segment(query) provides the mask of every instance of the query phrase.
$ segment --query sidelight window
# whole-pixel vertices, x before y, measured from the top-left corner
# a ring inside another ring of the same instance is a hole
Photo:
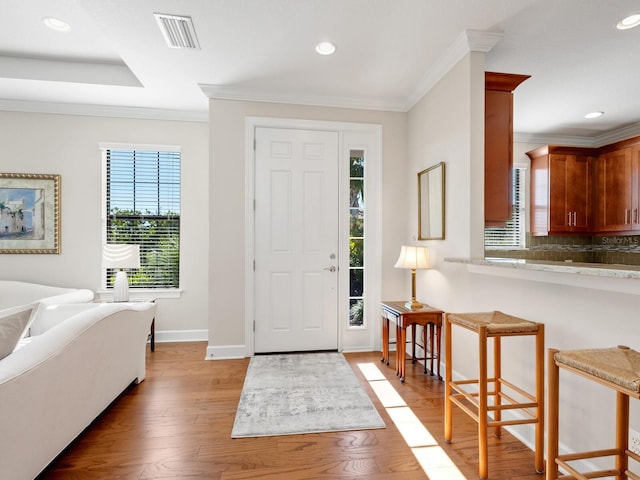
[[[350,150],[350,176],[349,203],[350,218],[349,235],[349,327],[364,327],[364,271],[365,267],[364,260],[365,212],[365,204],[364,200],[365,190],[365,165],[364,150]]]

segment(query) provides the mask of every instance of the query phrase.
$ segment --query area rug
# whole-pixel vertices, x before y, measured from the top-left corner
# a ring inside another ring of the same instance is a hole
[[[270,436],[352,430],[385,428],[385,424],[342,354],[338,353],[311,353],[307,354],[263,355],[253,357],[249,365],[231,436],[232,438]]]

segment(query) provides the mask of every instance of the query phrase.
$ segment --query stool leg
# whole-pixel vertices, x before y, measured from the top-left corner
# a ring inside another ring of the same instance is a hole
[[[478,401],[479,405],[478,412],[478,429],[479,451],[479,475],[482,480],[488,478],[488,426],[487,411],[488,407],[487,370],[487,331],[486,326],[481,326],[478,331],[479,345],[478,343],[479,351],[479,392]]]
[[[494,400],[494,404],[498,407],[502,404],[501,388],[501,384],[499,380],[501,379],[501,337],[498,336],[493,337],[494,347],[494,389],[495,393]],[[497,408],[494,412],[494,420],[498,422],[502,421],[500,408]],[[498,425],[495,427],[494,434],[496,438],[501,438],[502,432],[502,427]]]
[[[446,314],[444,315],[445,332],[445,392],[444,415],[444,438],[447,443],[450,443],[452,439],[452,403],[450,399],[452,391],[451,385],[452,377],[452,351],[451,324]]]
[[[621,392],[617,392],[616,397],[616,448],[619,452],[616,456],[616,468],[618,471],[617,480],[627,479],[626,472],[628,468],[628,458],[625,452],[628,447],[628,435],[629,413],[629,397],[625,394]]]
[[[559,351],[556,349],[548,349],[548,373],[547,377],[548,385],[547,417],[548,421],[547,430],[547,448],[546,471],[546,480],[556,480],[558,476],[558,467],[555,460],[558,456],[558,450],[559,434],[558,430],[559,426],[558,416],[559,412],[559,368],[555,362],[554,355]]]
[[[538,331],[536,335],[536,351],[535,355],[536,383],[537,421],[535,429],[535,468],[538,473],[544,473],[544,414],[545,410],[544,405],[544,338],[544,324],[538,324]]]

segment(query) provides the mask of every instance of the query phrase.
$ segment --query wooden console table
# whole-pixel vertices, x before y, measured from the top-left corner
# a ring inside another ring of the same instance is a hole
[[[424,329],[424,350],[425,354],[424,361],[425,373],[427,373],[426,362],[430,359],[430,373],[434,376],[433,364],[436,359],[437,377],[442,380],[440,373],[441,333],[444,312],[425,304],[421,309],[413,310],[406,307],[404,301],[386,301],[381,303],[382,311],[382,362],[389,366],[390,322],[396,324],[396,373],[400,378],[401,382],[405,382],[406,338],[406,330],[410,325],[412,329],[412,361],[416,362],[415,351],[415,343],[416,325],[421,325]],[[429,332],[429,349],[427,353],[427,328]]]

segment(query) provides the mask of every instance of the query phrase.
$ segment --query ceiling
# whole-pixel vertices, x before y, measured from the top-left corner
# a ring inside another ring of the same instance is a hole
[[[0,109],[9,110],[170,118],[207,121],[208,96],[401,111],[407,111],[467,50],[487,50],[486,70],[532,75],[515,91],[514,131],[523,138],[555,138],[585,145],[603,143],[612,137],[640,133],[640,96],[636,93],[640,80],[640,28],[620,31],[614,27],[625,16],[640,12],[638,0],[425,0],[2,0],[0,23]],[[153,13],[191,16],[201,49],[168,49]],[[49,15],[70,23],[71,31],[61,33],[48,29],[41,20]],[[313,49],[319,40],[331,40],[338,46],[334,56],[319,56]],[[586,120],[583,115],[596,109],[606,112],[600,119]]]

